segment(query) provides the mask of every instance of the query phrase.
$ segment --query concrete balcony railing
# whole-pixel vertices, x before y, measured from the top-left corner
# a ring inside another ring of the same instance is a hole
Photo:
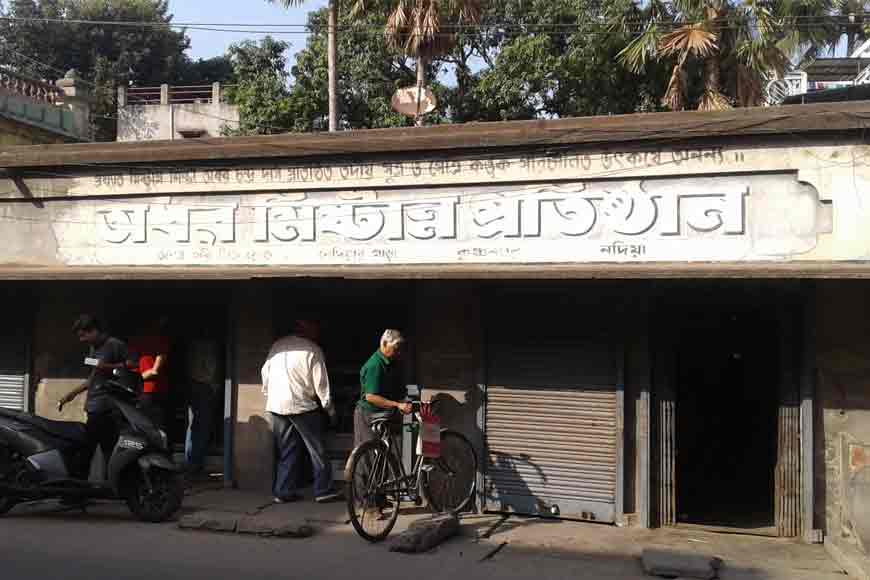
[[[65,76],[54,83],[33,79],[6,68],[0,68],[0,112],[7,120],[11,120],[21,125],[65,141],[90,141],[92,136],[91,117],[92,97],[85,83],[74,70],[69,71]]]
[[[191,138],[220,137],[224,132],[224,128],[236,129],[240,124],[238,107],[227,102],[224,84],[214,83],[210,85],[186,86],[172,86],[165,84],[158,87],[118,87],[118,141],[174,140]]]
[[[154,87],[118,87],[118,101],[119,107],[148,105],[203,104],[226,103],[225,89],[234,85],[223,85],[218,82],[211,85],[173,86],[166,84]]]
[[[24,97],[35,102],[56,105],[61,105],[64,101],[65,93],[63,89],[57,86],[44,81],[32,79],[14,72],[7,69],[0,69],[0,92],[9,95],[14,95]]]

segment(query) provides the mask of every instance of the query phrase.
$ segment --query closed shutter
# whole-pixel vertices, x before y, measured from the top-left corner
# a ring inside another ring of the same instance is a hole
[[[20,411],[28,410],[27,391],[27,343],[25,337],[30,336],[30,332],[23,325],[27,317],[22,314],[27,310],[23,308],[15,311],[5,311],[5,317],[7,324],[5,328],[0,328],[0,407]],[[6,295],[0,290],[0,298],[8,304],[14,304],[14,295]]]
[[[533,303],[535,314],[526,320],[515,314],[519,305],[503,299],[495,303],[504,320],[511,320],[512,328],[492,333],[488,343],[488,376],[486,410],[487,459],[485,491],[488,510],[609,522],[616,522],[621,515],[621,446],[619,442],[622,435],[621,346],[606,336],[587,336],[601,332],[594,324],[575,325],[575,304],[544,297],[522,299],[526,309]]]
[[[20,411],[25,410],[25,398],[26,394],[25,383],[25,376],[22,374],[16,374],[10,375],[2,374],[0,377],[0,407]]]

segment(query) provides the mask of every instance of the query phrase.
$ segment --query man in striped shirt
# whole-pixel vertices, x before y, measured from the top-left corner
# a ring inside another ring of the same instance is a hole
[[[331,464],[327,456],[324,442],[325,424],[324,410],[333,421],[335,414],[323,352],[316,342],[319,338],[319,324],[313,320],[296,320],[294,334],[279,339],[272,347],[262,370],[263,391],[267,398],[266,409],[271,415],[273,432],[278,450],[278,459],[273,493],[277,504],[301,499],[296,490],[300,481],[304,446],[311,456],[314,472],[314,500],[321,503],[334,500],[338,497],[334,490]]]

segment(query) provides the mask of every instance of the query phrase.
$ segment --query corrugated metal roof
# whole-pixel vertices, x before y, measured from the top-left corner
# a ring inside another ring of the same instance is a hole
[[[672,144],[689,139],[731,137],[750,137],[832,132],[863,131],[870,116],[870,102],[745,108],[714,112],[688,112],[621,115],[550,120],[480,123],[413,128],[367,130],[328,133],[121,143],[99,143],[0,148],[0,168],[15,169],[50,167],[72,170],[101,166],[192,162],[284,159],[306,161],[344,157],[355,159],[380,155],[490,153],[501,150],[576,146],[655,142]]]

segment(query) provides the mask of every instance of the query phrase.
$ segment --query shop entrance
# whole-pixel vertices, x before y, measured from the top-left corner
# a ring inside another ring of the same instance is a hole
[[[709,304],[686,313],[675,341],[676,422],[676,515],[678,523],[698,524],[773,531],[774,522],[774,494],[777,457],[777,420],[781,363],[776,317],[760,305],[722,300],[713,306]]]
[[[378,348],[381,335],[386,328],[399,329],[409,340],[401,362],[404,384],[412,383],[415,342],[412,325],[413,283],[404,281],[310,279],[296,279],[277,282],[273,289],[274,319],[273,333],[275,338],[292,333],[295,319],[300,316],[313,316],[321,323],[321,347],[324,353],[338,419],[337,427],[328,433],[327,449],[333,464],[335,478],[342,477],[345,463],[353,447],[353,412],[360,395],[359,373],[363,364]]]
[[[226,371],[227,311],[230,295],[228,287],[220,283],[154,282],[119,282],[112,285],[106,297],[106,303],[112,305],[107,310],[106,320],[112,333],[130,344],[131,349],[135,349],[136,338],[157,333],[169,343],[168,368],[169,391],[164,410],[166,431],[175,452],[183,452],[189,418],[189,405],[192,399],[193,380],[205,381],[207,375],[213,389],[213,396],[205,400],[211,413],[208,467],[219,471],[222,463],[224,395]],[[165,323],[158,330],[154,325],[162,319]]]

